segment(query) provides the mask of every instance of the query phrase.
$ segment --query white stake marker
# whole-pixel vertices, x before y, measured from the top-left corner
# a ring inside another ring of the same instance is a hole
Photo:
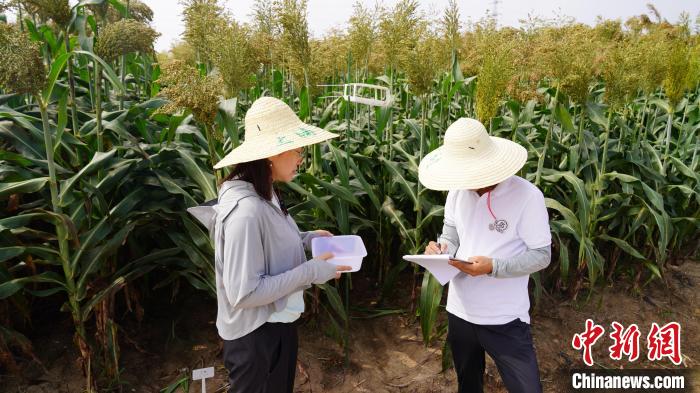
[[[202,382],[202,393],[206,393],[206,379],[214,376],[214,367],[209,367],[207,368],[197,369],[193,371],[192,379],[196,381],[197,380],[201,380]]]

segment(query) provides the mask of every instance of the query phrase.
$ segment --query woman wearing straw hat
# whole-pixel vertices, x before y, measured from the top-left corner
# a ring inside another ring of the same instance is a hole
[[[443,231],[437,242],[429,242],[425,254],[450,253],[450,264],[462,271],[450,281],[447,303],[448,319],[448,340],[451,346],[460,392],[482,392],[486,352],[493,358],[509,392],[542,392],[530,328],[528,286],[529,275],[548,266],[551,255],[551,234],[543,195],[539,189],[526,180],[515,175],[523,166],[527,157],[526,148],[508,140],[489,136],[483,125],[475,119],[460,118],[447,129],[443,145],[426,156],[419,165],[419,180],[426,188],[448,192],[445,208]]]
[[[191,212],[206,224],[215,240],[215,262],[218,309],[216,327],[224,342],[223,351],[224,362],[229,374],[230,392],[293,392],[298,343],[295,323],[304,309],[303,290],[313,283],[319,284],[338,277],[341,271],[351,270],[349,266],[336,266],[325,261],[333,256],[329,253],[306,262],[304,247],[309,248],[312,237],[332,235],[326,231],[300,232],[273,187],[273,182],[290,182],[295,175],[303,154],[301,148],[339,136],[302,122],[284,102],[270,97],[262,97],[254,102],[245,117],[245,141],[215,165],[216,169],[233,166],[231,174],[222,182],[216,203]]]

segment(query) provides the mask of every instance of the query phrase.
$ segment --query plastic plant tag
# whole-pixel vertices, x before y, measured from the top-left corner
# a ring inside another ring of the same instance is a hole
[[[192,379],[196,381],[197,380],[201,380],[202,382],[202,393],[206,393],[206,379],[214,376],[214,367],[207,367],[209,368],[205,368],[193,370]]]

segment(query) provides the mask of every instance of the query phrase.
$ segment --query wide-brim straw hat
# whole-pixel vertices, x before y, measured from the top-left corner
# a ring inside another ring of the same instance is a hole
[[[228,166],[270,157],[286,151],[317,143],[340,136],[318,127],[302,122],[289,106],[279,99],[272,97],[261,97],[252,104],[245,117],[245,135],[244,142],[233,150],[214,166],[215,170]]]
[[[443,145],[426,155],[420,163],[419,168],[419,181],[428,189],[444,191],[466,189],[475,190],[497,184],[518,172],[526,162],[527,152],[525,148],[520,145],[509,140],[497,137],[490,137],[482,123],[474,119],[466,118],[460,118],[451,125],[446,131]]]

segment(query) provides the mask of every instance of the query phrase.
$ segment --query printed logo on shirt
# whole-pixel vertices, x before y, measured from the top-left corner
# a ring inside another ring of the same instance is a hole
[[[502,219],[498,219],[493,223],[489,224],[489,230],[493,231],[494,230],[502,234],[503,233],[508,229],[508,225],[507,221]]]

